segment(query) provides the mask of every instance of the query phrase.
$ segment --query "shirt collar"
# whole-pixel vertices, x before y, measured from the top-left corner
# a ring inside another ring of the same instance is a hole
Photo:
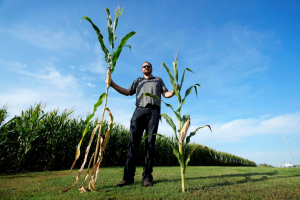
[[[142,79],[145,80],[149,80],[157,78],[156,77],[152,75],[150,78],[145,78],[143,75]]]

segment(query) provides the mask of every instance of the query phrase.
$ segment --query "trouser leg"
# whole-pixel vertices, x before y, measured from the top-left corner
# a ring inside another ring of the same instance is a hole
[[[147,179],[152,180],[153,180],[152,171],[153,173],[153,165],[155,157],[155,145],[156,135],[151,135],[146,139],[145,143],[145,147],[146,151],[144,167],[143,174],[143,180]],[[150,134],[154,134],[157,133],[158,128],[159,120],[160,109],[151,108],[151,112],[148,113],[147,118],[148,123],[147,126],[146,131],[146,135]]]
[[[134,182],[134,178],[136,169],[136,160],[138,156],[139,146],[144,129],[146,128],[147,122],[145,109],[141,108],[136,108],[136,109],[131,120],[130,130],[131,132],[130,141],[128,149],[128,155],[126,160],[126,164],[124,169],[124,173],[123,180],[130,181]]]

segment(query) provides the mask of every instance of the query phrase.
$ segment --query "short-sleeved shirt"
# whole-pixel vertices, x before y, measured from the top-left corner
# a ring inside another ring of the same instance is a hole
[[[155,77],[153,76],[148,79],[143,77],[140,77],[134,80],[132,84],[128,89],[130,93],[131,96],[135,94],[136,94],[136,106],[140,107],[157,106],[161,107],[161,103],[160,100],[155,99],[151,97],[147,96],[142,97],[144,93],[150,93],[155,95],[161,99],[161,94],[166,90],[168,91],[163,81],[160,77]]]

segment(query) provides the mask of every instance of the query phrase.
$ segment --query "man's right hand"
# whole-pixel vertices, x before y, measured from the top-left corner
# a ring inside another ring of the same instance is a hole
[[[108,81],[107,78],[105,81],[105,82],[107,86]],[[113,81],[112,79],[110,85],[111,86],[113,82]]]
[[[110,86],[120,93],[126,96],[130,95],[130,92],[126,89],[121,87],[113,82],[113,80],[111,80],[111,82]],[[105,81],[106,85],[108,82],[107,78]]]

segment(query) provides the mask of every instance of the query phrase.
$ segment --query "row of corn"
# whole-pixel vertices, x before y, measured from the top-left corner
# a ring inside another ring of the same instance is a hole
[[[74,153],[79,140],[80,140],[85,124],[85,120],[79,117],[72,117],[72,111],[65,110],[61,112],[54,110],[51,112],[44,112],[42,104],[37,104],[21,112],[21,114],[10,121],[5,121],[0,128],[0,164],[1,172],[15,171],[19,168],[20,171],[25,170],[27,171],[56,170],[70,169],[70,165],[74,160]],[[127,155],[127,150],[130,133],[128,129],[115,122],[110,135],[110,141],[106,147],[106,155],[103,159],[102,166],[123,166]],[[207,150],[198,148],[192,155],[189,165],[196,166],[256,166],[255,162],[224,152],[222,152],[209,148],[212,155],[211,157]],[[169,144],[169,141],[174,142],[174,138],[170,137],[167,139],[158,137],[156,143],[156,166],[175,166],[179,165],[176,157],[172,155],[173,151]],[[85,137],[89,138],[100,119],[97,118],[90,121],[90,128]],[[140,152],[137,164],[141,166],[143,161],[144,144],[140,143]],[[102,125],[101,135],[104,136],[108,129],[108,122],[104,121]],[[81,149],[87,149],[89,139],[82,141]],[[80,156],[74,168],[79,168],[84,156]],[[95,149],[96,143],[94,141],[90,149]]]

